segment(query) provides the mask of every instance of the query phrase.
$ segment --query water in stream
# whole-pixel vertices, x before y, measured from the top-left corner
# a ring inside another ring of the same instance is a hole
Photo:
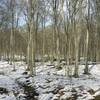
[[[8,76],[4,75],[0,75],[0,100],[37,100],[37,98],[36,98],[38,95],[38,93],[36,93],[34,88],[25,84],[22,84],[13,79]],[[10,99],[7,99],[8,98]]]

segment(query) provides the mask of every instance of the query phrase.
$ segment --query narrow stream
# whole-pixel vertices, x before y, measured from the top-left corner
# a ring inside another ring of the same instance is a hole
[[[20,96],[18,100],[38,100],[38,95],[40,94],[36,93],[35,89],[31,86],[17,82],[21,90],[22,88],[23,90],[23,94],[25,95],[21,97]]]
[[[0,75],[0,100],[8,100],[7,98],[11,98],[12,99],[8,99],[10,100],[38,100],[37,96],[38,98],[38,93],[36,93],[34,88],[31,86],[27,84],[23,84],[15,80],[8,76],[4,75]],[[11,97],[11,93],[12,93],[12,97]],[[2,96],[3,95],[5,96]]]

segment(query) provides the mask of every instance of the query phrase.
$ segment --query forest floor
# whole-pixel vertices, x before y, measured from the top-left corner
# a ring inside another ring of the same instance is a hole
[[[84,65],[80,65],[79,76],[79,78],[75,78],[66,76],[65,73],[65,65],[61,65],[63,66],[62,69],[56,69],[52,64],[51,66],[50,62],[45,62],[44,64],[38,63],[36,63],[36,76],[34,76],[34,78],[29,76],[28,74],[29,73],[25,71],[26,69],[26,64],[23,62],[16,62],[15,65],[16,71],[13,71],[13,65],[9,65],[6,61],[0,61],[0,100],[100,100],[100,64],[94,65],[92,68],[92,65],[89,65],[90,70],[90,74],[88,75],[84,75],[83,73]],[[70,66],[70,73],[71,75],[73,71],[74,66]],[[68,69],[67,67],[66,69]],[[55,63],[56,65],[56,62]]]

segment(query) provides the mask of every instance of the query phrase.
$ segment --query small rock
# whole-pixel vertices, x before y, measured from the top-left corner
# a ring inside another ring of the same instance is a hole
[[[94,100],[100,100],[100,91],[99,91],[97,92],[92,96],[96,99]]]
[[[93,89],[90,89],[86,92],[88,92],[92,95],[95,93]]]
[[[21,74],[26,75],[28,74],[28,72],[24,72]]]
[[[72,87],[71,92],[77,92],[74,87],[73,89]]]
[[[54,95],[55,96],[51,99],[54,100],[59,100],[60,96],[60,94],[58,94]]]
[[[6,88],[0,87],[0,94],[4,94],[2,93],[8,94],[8,90]]]
[[[64,92],[66,92],[62,89],[60,90],[59,91],[60,96],[64,95]]]

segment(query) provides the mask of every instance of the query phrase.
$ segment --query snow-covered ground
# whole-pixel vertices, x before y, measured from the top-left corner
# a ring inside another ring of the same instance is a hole
[[[0,61],[0,88],[4,88],[7,89],[8,93],[6,93],[0,94],[0,100],[24,100],[19,98],[18,97],[22,95],[23,96],[25,95],[23,91],[24,91],[23,88],[20,87],[18,83],[25,84],[29,86],[34,87],[36,92],[40,95],[35,97],[38,99],[36,100],[100,100],[100,64],[98,64],[93,67],[90,67],[93,65],[89,65],[90,69],[91,68],[90,72],[91,74],[89,75],[85,75],[81,73],[83,73],[84,65],[80,65],[80,69],[79,74],[80,74],[79,78],[75,78],[66,76],[65,73],[66,66],[63,66],[63,68],[59,70],[58,70],[48,62],[44,63],[44,65],[40,63],[37,63],[36,66],[36,76],[32,77],[29,77],[27,73],[24,73],[26,68],[26,67],[25,63],[17,62],[15,63],[16,69],[16,71],[13,71],[13,66],[9,65],[8,63],[4,61]],[[72,73],[74,67],[75,66],[69,66]],[[35,100],[33,99],[25,99],[28,100]],[[30,90],[29,91],[30,93]]]

